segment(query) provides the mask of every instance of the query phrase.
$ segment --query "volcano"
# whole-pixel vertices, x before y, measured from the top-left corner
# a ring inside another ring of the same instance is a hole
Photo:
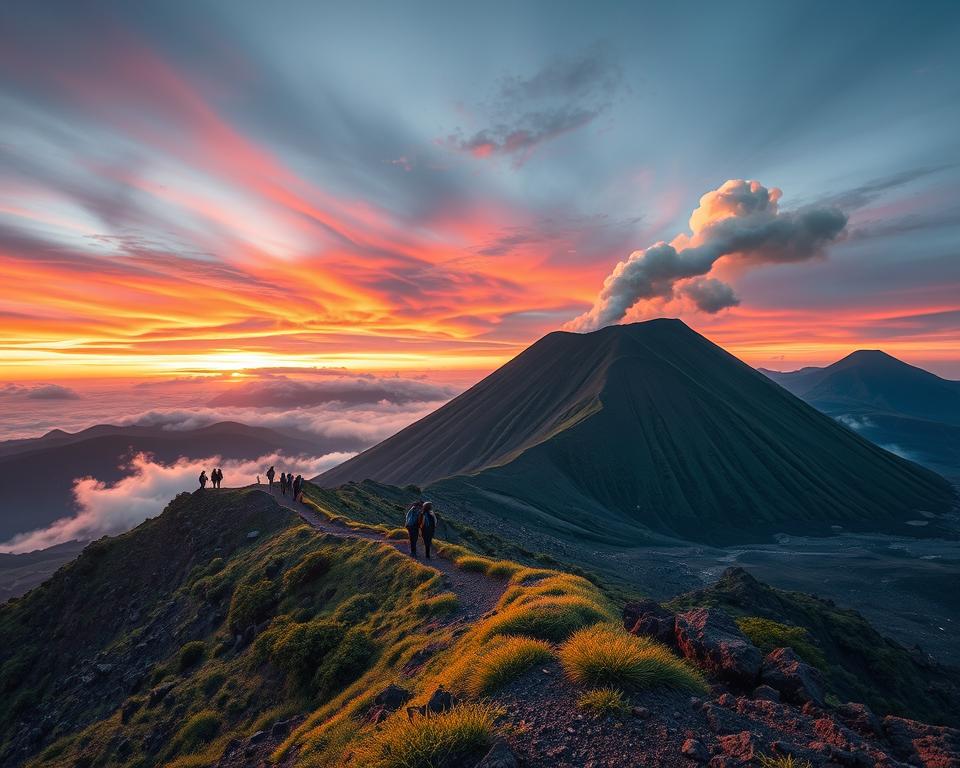
[[[609,327],[587,334],[552,332],[454,400],[399,433],[316,478],[327,487],[368,479],[394,484],[418,484],[446,502],[494,508],[517,523],[612,543],[639,542],[653,534],[714,543],[767,535],[775,531],[816,532],[838,525],[867,530],[902,530],[907,518],[948,511],[954,494],[942,477],[881,449],[810,406],[677,320],[660,319],[636,324]]]

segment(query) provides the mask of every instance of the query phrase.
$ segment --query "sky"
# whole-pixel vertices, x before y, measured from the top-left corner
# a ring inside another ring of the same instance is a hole
[[[66,409],[79,409],[93,380],[160,382],[234,373],[243,381],[324,368],[436,383],[456,392],[551,330],[582,330],[663,315],[676,316],[751,364],[779,370],[828,363],[858,348],[879,348],[948,377],[960,378],[960,9],[954,2],[425,3],[207,2],[126,3],[9,1],[0,6],[0,381],[0,399],[47,414],[15,432],[49,425]]]

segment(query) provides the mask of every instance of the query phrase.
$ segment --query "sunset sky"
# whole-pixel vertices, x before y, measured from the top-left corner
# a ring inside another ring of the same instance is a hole
[[[538,337],[592,312],[606,277],[632,253],[666,240],[678,250],[716,236],[690,227],[702,197],[733,179],[759,181],[770,218],[833,211],[835,228],[807,250],[782,258],[723,252],[699,286],[725,294],[724,307],[699,308],[685,276],[655,299],[640,299],[620,319],[675,315],[751,364],[783,369],[830,362],[859,347],[878,348],[952,378],[960,377],[960,3],[618,3],[12,2],[0,7],[0,380],[34,393],[49,385],[77,386],[97,377],[168,380],[207,373],[320,366],[467,383],[504,362]]]

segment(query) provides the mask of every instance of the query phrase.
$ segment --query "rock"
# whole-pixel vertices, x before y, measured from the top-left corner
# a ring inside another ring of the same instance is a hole
[[[705,763],[709,761],[710,757],[709,751],[701,741],[693,738],[687,738],[684,742],[681,748],[681,753],[685,756],[699,763]]]
[[[384,709],[389,712],[393,712],[405,704],[412,696],[411,692],[397,685],[391,684],[377,694],[374,699],[373,704]]]
[[[176,683],[172,681],[171,682],[163,683],[153,688],[149,693],[148,706],[153,706],[162,701],[171,690],[175,687]]]
[[[897,757],[908,762],[921,765],[925,768],[960,768],[960,729],[929,725],[894,716],[885,716],[882,721],[882,728]]]
[[[253,745],[258,743],[262,741],[266,738],[268,734],[265,730],[260,730],[250,735],[247,740],[249,744]]]
[[[849,702],[840,706],[836,712],[837,718],[847,726],[863,735],[883,735],[882,727],[879,719],[866,704]]]
[[[755,699],[764,700],[774,702],[780,702],[780,693],[775,689],[768,685],[763,684],[754,689],[752,696]]]
[[[476,768],[517,768],[519,764],[517,756],[504,740],[498,739],[494,743],[490,750],[481,761],[477,764]]]
[[[760,675],[762,682],[777,690],[786,701],[796,704],[812,703],[820,707],[824,706],[824,687],[822,677],[818,670],[800,659],[791,648],[776,648],[764,658]]]
[[[631,714],[635,717],[639,719],[647,719],[651,716],[650,710],[645,707],[636,706],[631,709]]]
[[[445,712],[451,709],[456,705],[457,701],[455,696],[440,685],[431,696],[427,704],[421,706],[407,707],[407,712],[408,718],[412,718],[413,714],[417,713],[425,717]]]
[[[246,535],[246,539],[251,540],[257,538],[260,534],[260,530],[250,530]]]
[[[683,655],[723,680],[740,687],[753,688],[761,667],[761,653],[742,633],[728,614],[716,608],[701,608],[678,614],[675,618],[675,632],[677,646]]]
[[[142,701],[134,699],[127,699],[121,707],[121,723],[124,724],[128,723],[132,716],[138,711],[142,704]]]
[[[292,718],[285,720],[279,720],[272,725],[270,732],[271,737],[275,739],[279,739],[287,735],[297,721],[297,718]]]
[[[675,615],[655,601],[645,599],[628,603],[623,609],[623,623],[626,630],[637,636],[650,637],[670,646],[676,646],[675,623]]]
[[[94,666],[97,673],[104,676],[109,674],[114,670],[114,665],[110,663],[99,663]]]
[[[749,731],[741,731],[740,733],[724,736],[720,736],[719,740],[722,751],[728,756],[736,761],[740,764],[748,764],[754,759],[757,749],[754,735]]]

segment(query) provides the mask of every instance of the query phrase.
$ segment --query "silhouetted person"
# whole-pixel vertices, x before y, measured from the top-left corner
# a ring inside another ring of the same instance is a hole
[[[202,470],[198,478],[201,490],[205,488],[208,478],[205,471],[206,470]]]
[[[292,484],[293,490],[293,497],[295,501],[299,501],[302,490],[303,480],[301,475],[297,475]]]
[[[410,553],[412,557],[417,557],[417,540],[419,536],[420,521],[423,504],[422,500],[415,502],[407,509],[404,522],[408,532],[410,544]]]
[[[281,473],[280,479],[279,483],[280,483],[281,494],[285,496],[288,484],[288,477],[286,473]]]
[[[430,560],[430,552],[432,540],[436,529],[436,517],[432,507],[432,503],[430,501],[423,503],[421,510],[420,523],[420,532],[423,539],[426,559]]]
[[[256,477],[256,485],[261,485],[260,475],[258,474]]]
[[[223,475],[221,468],[216,468],[213,472],[213,483],[215,488],[220,489],[222,481]]]
[[[270,490],[272,490],[272,486],[274,481],[275,475],[275,471],[273,466],[271,466],[266,473]]]

